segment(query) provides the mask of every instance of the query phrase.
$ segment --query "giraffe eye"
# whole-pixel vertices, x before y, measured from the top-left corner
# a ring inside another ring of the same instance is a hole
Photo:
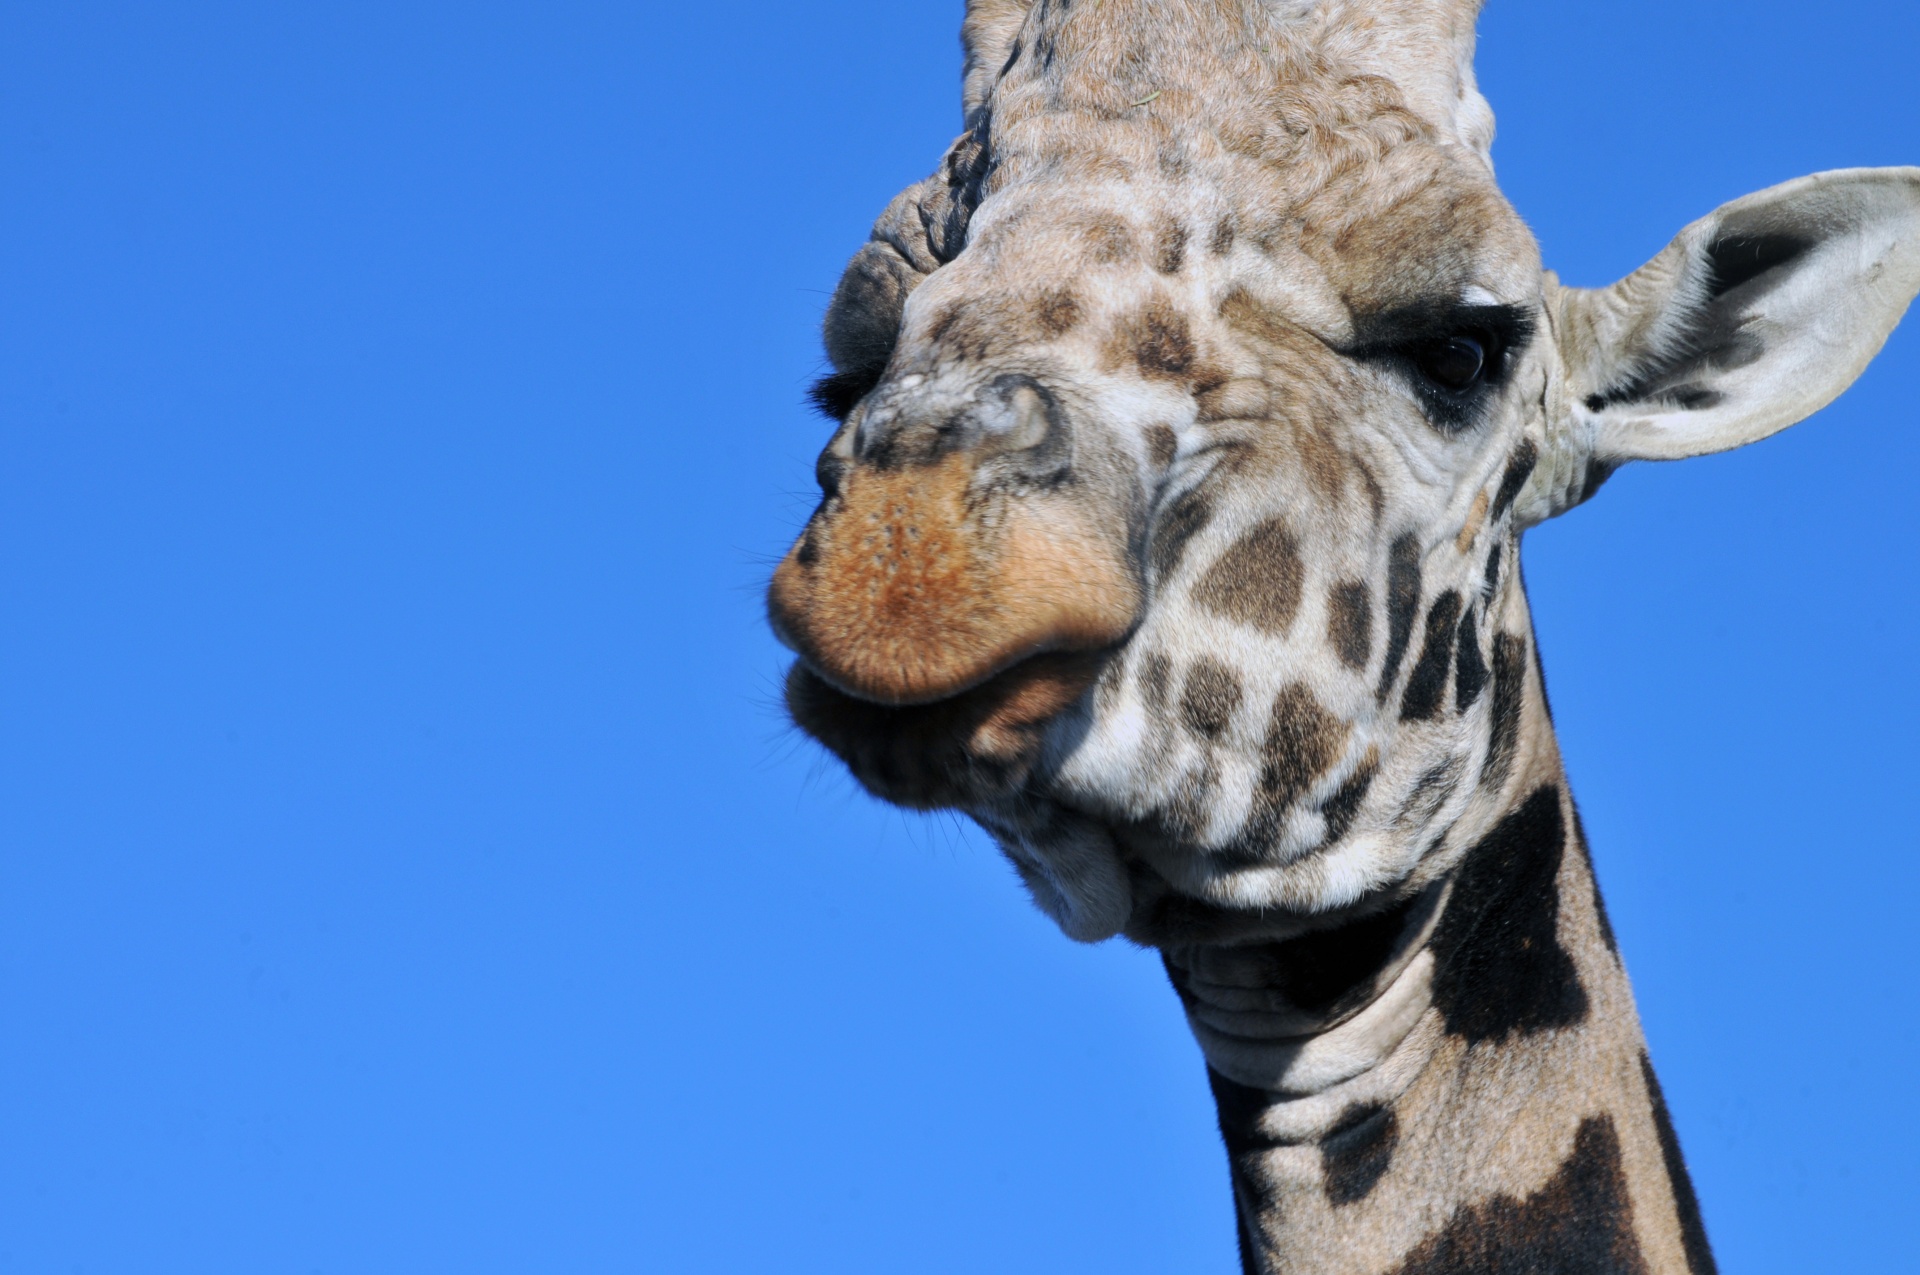
[[[1517,306],[1440,303],[1356,317],[1356,341],[1345,351],[1352,357],[1374,361],[1392,370],[1417,397],[1429,423],[1444,435],[1456,436],[1479,424],[1490,407],[1492,395],[1508,378],[1515,356],[1527,347],[1535,325],[1530,313]]]
[[[1456,333],[1422,348],[1415,353],[1415,366],[1424,377],[1445,390],[1456,393],[1468,390],[1481,381],[1486,373],[1490,359],[1487,342],[1478,335]]]

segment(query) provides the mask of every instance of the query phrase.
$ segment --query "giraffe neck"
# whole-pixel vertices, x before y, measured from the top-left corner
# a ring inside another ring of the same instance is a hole
[[[1540,1271],[1703,1274],[1715,1268],[1595,880],[1534,667],[1529,668],[1518,757],[1499,799],[1500,814],[1447,875],[1397,907],[1327,930],[1269,943],[1167,945],[1162,954],[1205,1053],[1227,1147],[1246,1272],[1426,1274]]]

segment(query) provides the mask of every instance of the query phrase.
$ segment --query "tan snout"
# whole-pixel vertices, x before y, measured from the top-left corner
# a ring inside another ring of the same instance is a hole
[[[975,492],[976,457],[957,450],[926,464],[895,467],[854,466],[773,575],[768,604],[775,632],[826,682],[850,694],[888,706],[928,703],[957,695],[1021,661],[1045,652],[1097,650],[1121,641],[1134,624],[1140,596],[1121,544],[1098,534],[1070,491],[1016,492],[984,498]]]

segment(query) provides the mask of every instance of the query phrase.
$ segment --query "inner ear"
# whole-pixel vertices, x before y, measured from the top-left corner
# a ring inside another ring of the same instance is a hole
[[[1785,275],[1776,271],[1802,258],[1815,244],[1811,238],[1786,234],[1748,234],[1734,233],[1714,240],[1705,251],[1709,270],[1708,300],[1718,300],[1765,276],[1773,276],[1767,287],[1784,279]]]
[[[1720,405],[1725,393],[1710,383],[1712,373],[1745,367],[1763,358],[1767,348],[1750,321],[1762,297],[1791,278],[1793,270],[1818,243],[1811,237],[1790,234],[1732,232],[1713,239],[1685,263],[1694,276],[1677,289],[1672,304],[1680,312],[1657,317],[1667,320],[1648,325],[1645,347],[1618,351],[1633,370],[1584,398],[1586,409],[1598,413],[1619,405],[1699,411]]]
[[[1763,438],[1825,406],[1854,380],[1884,342],[1920,286],[1920,169],[1877,169],[1822,173],[1736,200],[1686,229],[1654,261],[1612,287],[1595,291],[1550,287],[1569,398],[1580,407],[1556,446],[1571,453],[1548,469],[1558,475],[1635,459],[1673,459],[1723,450]],[[1564,508],[1565,492],[1548,503]]]

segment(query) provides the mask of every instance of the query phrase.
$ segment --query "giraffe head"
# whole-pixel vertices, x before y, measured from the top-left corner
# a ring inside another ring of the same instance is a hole
[[[824,323],[833,371],[815,395],[840,426],[818,463],[824,498],[769,590],[774,630],[798,655],[787,689],[793,716],[883,799],[967,811],[997,836],[1042,905],[1076,938],[1127,932],[1148,942],[1252,912],[1309,914],[1376,905],[1424,886],[1500,813],[1531,652],[1516,552],[1520,531],[1583,500],[1622,462],[1714,452],[1767,436],[1833,399],[1876,352],[1920,285],[1920,169],[1826,173],[1736,201],[1690,227],[1643,269],[1603,291],[1560,287],[1491,174],[1491,116],[1470,70],[1476,0],[973,0],[964,27],[966,129],[934,176],[897,196],[845,273]]]

